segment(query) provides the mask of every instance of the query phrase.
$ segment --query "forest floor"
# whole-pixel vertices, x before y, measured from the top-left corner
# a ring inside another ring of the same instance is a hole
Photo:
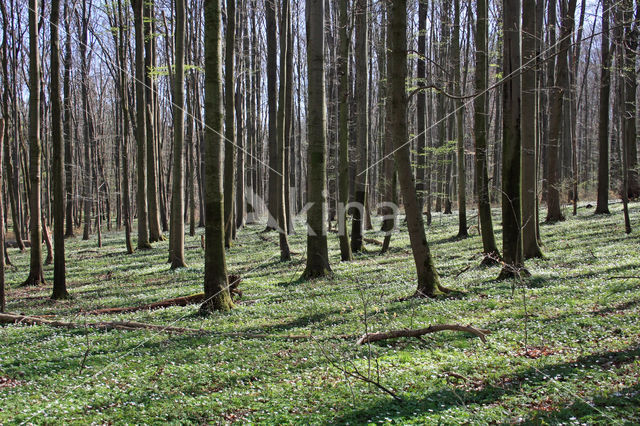
[[[532,277],[523,283],[494,281],[500,268],[479,268],[481,241],[475,225],[468,239],[456,241],[457,217],[435,215],[427,234],[443,284],[464,292],[434,300],[401,299],[415,292],[415,271],[405,227],[393,237],[391,253],[381,257],[375,244],[366,244],[369,251],[350,263],[340,263],[337,236],[330,234],[330,258],[334,273],[332,278],[308,282],[299,281],[305,262],[305,239],[302,222],[290,240],[295,260],[281,264],[275,233],[262,234],[264,224],[245,227],[227,257],[229,273],[241,275],[244,295],[233,311],[201,318],[196,305],[115,315],[83,316],[81,312],[106,307],[134,306],[202,292],[203,256],[199,235],[186,240],[188,269],[169,271],[166,240],[150,250],[126,256],[121,232],[104,233],[104,248],[97,249],[95,236],[88,242],[75,237],[67,242],[67,272],[72,301],[50,302],[50,287],[19,288],[28,273],[28,254],[9,249],[14,266],[8,269],[8,311],[75,322],[130,321],[211,330],[209,335],[174,334],[145,330],[128,331],[54,328],[47,326],[0,326],[0,423],[235,423],[444,423],[639,423],[640,411],[640,203],[631,204],[632,235],[625,236],[620,204],[612,206],[612,216],[593,216],[593,209],[580,206],[577,217],[568,216],[566,222],[540,226],[545,258],[526,262]],[[468,324],[490,330],[486,345],[472,335],[448,331],[412,339],[400,339],[359,346],[355,342],[364,333],[448,323]],[[376,386],[348,375],[355,369],[401,397],[399,402]],[[494,218],[499,243],[501,236],[497,209]],[[52,280],[52,266],[46,266],[46,279]],[[366,237],[383,239],[378,232],[370,231]],[[287,339],[289,335],[307,335],[311,338]]]

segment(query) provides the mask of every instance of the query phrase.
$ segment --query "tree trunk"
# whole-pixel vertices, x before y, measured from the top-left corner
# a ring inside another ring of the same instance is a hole
[[[72,125],[71,73],[72,63],[71,31],[66,31],[64,64],[63,87],[64,102],[63,107],[63,120],[64,150],[64,157],[66,201],[66,225],[65,238],[74,237],[73,212],[73,206],[74,202],[73,197],[73,150]],[[69,9],[69,2],[65,2],[64,10],[65,24],[69,29],[71,18]]]
[[[323,277],[331,273],[328,256],[326,225],[326,156],[327,150],[326,133],[326,116],[324,62],[324,38],[323,19],[318,18],[324,16],[324,0],[306,0],[307,64],[308,97],[307,136],[308,143],[307,160],[307,172],[308,202],[312,204],[307,213],[308,232],[307,239],[307,259],[306,268],[303,274],[303,278],[307,279]]]
[[[137,153],[137,185],[136,204],[138,219],[138,241],[137,245],[138,249],[150,249],[147,212],[146,146],[147,140],[146,133],[145,92],[144,83],[145,79],[144,46],[143,11],[143,0],[131,0],[134,16],[135,38],[135,79],[136,131]]]
[[[146,177],[149,242],[155,242],[164,240],[161,228],[158,195],[158,171],[156,161],[158,154],[156,144],[156,129],[158,125],[155,118],[156,104],[155,100],[156,96],[155,83],[151,77],[155,63],[154,5],[154,0],[143,0],[143,13],[144,19],[143,23],[144,39],[144,71],[145,106],[143,110],[145,114],[146,124],[145,136],[146,140]]]
[[[500,258],[495,239],[492,220],[489,190],[489,184],[487,158],[487,111],[488,99],[486,92],[488,81],[488,56],[487,52],[488,32],[488,0],[478,0],[477,6],[476,41],[476,51],[475,82],[476,90],[479,94],[474,100],[474,122],[476,175],[478,198],[478,213],[485,258],[483,264],[496,264]]]
[[[175,54],[174,103],[174,128],[173,165],[170,230],[170,255],[171,269],[187,266],[184,257],[184,172],[183,168],[184,162],[184,90],[185,10],[185,0],[175,0],[175,10],[176,14],[175,27]]]
[[[40,86],[41,82],[40,57],[38,45],[38,24],[39,20],[38,13],[38,0],[29,0],[29,9],[28,13],[29,23],[29,125],[28,133],[29,141],[29,175],[31,187],[29,195],[30,217],[30,236],[31,240],[30,257],[30,273],[23,285],[37,285],[45,283],[43,273],[42,250],[41,201],[41,162],[40,117],[39,108],[41,100]]]
[[[464,133],[464,119],[465,107],[461,99],[456,99],[455,105],[456,115],[457,157],[457,190],[459,223],[458,238],[464,238],[468,237],[466,212],[466,183],[465,160]],[[461,75],[460,44],[461,31],[460,30],[460,0],[455,0],[454,5],[454,33],[452,41],[453,44],[452,49],[455,93],[458,97],[462,95]]]
[[[285,164],[286,157],[285,134],[289,129],[286,127],[287,121],[285,118],[287,107],[286,103],[288,100],[286,95],[288,42],[287,39],[290,22],[289,15],[289,2],[285,0],[282,5],[282,16],[280,30],[280,73],[279,77],[280,83],[278,101],[278,107],[276,120],[277,142],[277,189],[278,229],[279,235],[280,257],[281,261],[287,261],[291,259],[288,237],[288,225],[285,196],[286,169]]]
[[[349,23],[348,8],[348,0],[338,0],[338,43],[337,66],[338,88],[338,149],[339,153],[338,170],[338,184],[339,202],[337,212],[338,229],[340,242],[341,260],[346,261],[353,260],[347,223],[347,211],[346,207],[349,202],[349,109],[348,101],[349,93],[349,50],[350,42],[348,28]]]
[[[552,90],[551,116],[549,133],[548,158],[548,192],[547,199],[548,211],[546,220],[551,223],[564,220],[560,205],[560,185],[558,161],[558,157],[560,142],[560,132],[563,122],[563,112],[568,84],[568,51],[571,45],[571,35],[573,31],[576,0],[563,0],[563,11],[559,45],[555,75],[556,80]]]
[[[60,62],[59,35],[58,31],[60,11],[60,0],[51,0],[51,23],[50,27],[51,35],[50,91],[51,109],[51,123],[53,156],[53,191],[54,241],[54,274],[52,299],[63,299],[68,297],[65,279],[65,253],[64,238],[65,202],[64,179],[64,154],[61,113],[62,106],[60,96]]]
[[[536,207],[537,193],[537,136],[536,79],[536,41],[537,35],[536,30],[537,26],[536,19],[536,0],[523,0],[522,33],[522,44],[523,66],[522,78],[521,129],[522,153],[521,152],[522,176],[522,229],[523,255],[524,259],[542,257],[542,253],[538,243]]]
[[[521,121],[520,116],[521,94],[521,86],[518,74],[521,65],[520,46],[520,17],[521,5],[520,0],[503,0],[503,11],[504,15],[503,28],[503,74],[504,78],[502,111],[503,117],[502,179],[502,210],[503,232],[503,248],[504,264],[499,278],[507,278],[519,275],[524,265],[522,253],[521,224]]]
[[[438,275],[430,251],[426,236],[422,213],[418,204],[415,182],[410,164],[410,144],[407,143],[407,113],[406,109],[407,99],[406,91],[407,63],[407,17],[406,0],[396,0],[389,3],[389,12],[387,69],[389,82],[387,111],[389,134],[394,143],[395,151],[395,160],[404,203],[411,245],[417,272],[418,282],[416,296],[425,297],[433,297],[447,290],[440,285]]]
[[[609,133],[610,88],[611,74],[610,33],[609,35],[610,19],[610,0],[603,0],[602,31],[602,38],[601,47],[602,61],[600,78],[599,103],[598,138],[598,177],[596,214],[609,214]]]
[[[221,47],[221,23],[220,0],[204,0],[205,31],[204,35],[205,51],[205,121],[207,125],[204,131],[204,174],[203,179],[204,187],[206,220],[205,227],[205,262],[204,285],[205,300],[200,308],[200,312],[206,314],[215,310],[226,311],[232,308],[233,304],[228,289],[227,275],[224,242],[224,204],[221,172],[222,168],[222,156],[223,142],[221,137],[222,131],[222,92]]]
[[[278,220],[278,211],[279,207],[278,196],[278,161],[277,122],[277,102],[278,98],[277,89],[277,47],[276,0],[264,0],[266,21],[267,59],[267,91],[268,113],[268,151],[269,155],[268,188],[268,198],[267,202],[268,214],[267,229],[272,230],[276,229]]]
[[[230,247],[234,236],[234,229],[235,225],[234,214],[235,191],[236,155],[236,139],[234,115],[235,97],[235,79],[234,75],[235,71],[235,43],[236,21],[236,0],[226,0],[226,7],[225,59],[224,87],[225,105],[224,178],[224,212],[225,234],[225,247]]]
[[[634,0],[624,0],[622,6],[624,9],[623,14],[625,25],[624,46],[624,71],[623,71],[625,94],[624,105],[623,137],[626,150],[626,160],[627,172],[626,176],[627,184],[627,198],[635,199],[640,196],[640,184],[638,174],[637,145],[637,134],[636,123],[637,113],[636,104],[637,82],[636,61],[638,42],[638,20],[640,17],[640,11],[634,8]],[[630,233],[630,226],[627,227]]]
[[[366,206],[366,197],[368,186],[368,171],[367,167],[369,136],[369,103],[368,80],[369,76],[368,51],[368,0],[354,0],[353,4],[355,17],[355,102],[356,158],[355,193],[355,205],[353,210],[351,249],[355,253],[361,252],[363,248],[364,217]]]
[[[5,235],[3,197],[0,195],[0,248],[3,252],[0,256],[0,313],[5,312],[6,308],[5,285],[5,256],[3,255],[6,251],[5,242]],[[5,123],[3,118],[0,118],[0,153],[2,153],[3,149],[5,130]],[[2,181],[3,173],[3,159],[0,155],[0,188],[3,188],[3,179]]]

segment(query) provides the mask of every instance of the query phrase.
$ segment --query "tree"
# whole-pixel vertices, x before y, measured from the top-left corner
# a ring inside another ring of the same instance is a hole
[[[5,312],[6,307],[5,286],[5,256],[0,253],[0,313]],[[4,220],[4,213],[2,197],[0,197],[0,248],[3,252],[6,251],[5,244],[5,235],[4,231],[5,227]],[[5,127],[4,118],[0,118],[0,153],[3,152],[3,147],[5,131]],[[3,157],[0,155],[0,189],[3,185]]]
[[[73,212],[73,147],[72,124],[71,70],[73,63],[72,57],[71,36],[71,31],[66,31],[63,82],[63,119],[64,155],[65,177],[66,203],[66,224],[65,238],[74,237]],[[71,19],[69,10],[70,2],[65,1],[64,5],[65,25],[69,28]]]
[[[426,68],[425,64],[426,46],[426,37],[427,11],[428,7],[427,0],[419,0],[418,5],[418,34],[417,45],[418,49],[417,68],[417,84],[419,91],[417,94],[416,107],[417,121],[416,119],[417,161],[417,180],[418,202],[421,212],[423,209],[425,197],[427,190],[431,190],[426,187],[426,172],[427,166],[426,162],[427,156],[426,146],[427,142],[426,119]]]
[[[269,167],[268,176],[268,215],[267,230],[271,230],[276,229],[277,225],[278,211],[278,188],[277,161],[278,157],[277,152],[277,101],[278,97],[277,92],[277,59],[276,0],[264,0],[266,25],[267,75],[268,130]]]
[[[170,225],[170,256],[171,268],[174,269],[186,266],[184,255],[184,164],[184,108],[185,104],[184,87],[185,11],[185,0],[175,0],[176,23],[175,32],[175,54],[174,103],[174,135],[173,158],[173,172]]]
[[[476,180],[478,204],[478,213],[482,237],[484,258],[483,264],[495,264],[501,258],[495,240],[491,212],[487,159],[487,97],[486,93],[488,77],[488,54],[487,50],[488,28],[488,0],[478,0],[477,4],[476,43],[476,51],[475,84],[478,95],[474,100],[474,126],[475,144]]]
[[[504,76],[502,106],[503,119],[502,164],[502,211],[503,233],[503,249],[504,265],[498,279],[510,278],[518,274],[523,265],[521,226],[521,121],[520,113],[521,97],[521,87],[519,71],[521,65],[520,46],[520,0],[503,0],[503,72]]]
[[[234,238],[235,225],[234,214],[234,208],[236,184],[235,180],[236,166],[236,137],[234,117],[235,95],[234,89],[235,81],[235,43],[236,21],[236,0],[226,0],[226,16],[225,53],[225,83],[224,88],[225,104],[224,179],[224,210],[225,232],[225,247],[230,247]]]
[[[136,132],[137,154],[137,186],[136,203],[138,219],[138,241],[137,245],[138,249],[150,249],[151,247],[149,240],[147,209],[146,170],[146,145],[147,141],[146,130],[146,117],[145,110],[146,106],[145,97],[144,31],[143,26],[143,0],[131,0],[131,4],[133,9],[135,34],[135,92],[136,122],[135,126]]]
[[[40,84],[41,80],[40,59],[38,44],[38,0],[29,0],[29,10],[28,14],[29,24],[29,136],[29,175],[31,187],[29,196],[30,218],[30,236],[31,240],[30,257],[30,273],[23,285],[37,285],[45,283],[43,272],[42,251],[41,192],[41,156],[42,150],[40,136],[40,107],[41,97]]]
[[[407,101],[406,87],[407,67],[407,21],[406,0],[393,0],[388,3],[389,12],[387,69],[388,75],[388,94],[387,113],[389,129],[389,136],[393,139],[395,150],[395,161],[402,193],[411,245],[417,272],[418,284],[415,295],[419,297],[434,297],[449,290],[440,285],[439,279],[426,237],[422,212],[418,204],[415,182],[410,165],[410,146],[407,142],[407,113],[406,109]]]
[[[82,189],[82,195],[84,211],[84,217],[83,240],[89,240],[91,228],[92,196],[92,169],[91,152],[94,135],[93,122],[89,97],[90,83],[89,73],[90,63],[90,59],[87,54],[89,23],[92,5],[92,1],[82,0],[82,12],[79,18],[80,22],[79,30],[81,65],[81,84],[82,110],[84,122],[83,130],[84,146],[84,164],[85,164]]]
[[[558,154],[561,139],[560,132],[563,122],[563,107],[565,100],[566,89],[569,85],[568,52],[571,45],[571,35],[573,31],[576,0],[562,0],[561,5],[562,19],[560,37],[555,75],[555,83],[552,89],[552,99],[550,119],[549,140],[547,155],[548,159],[548,192],[547,199],[548,211],[546,220],[551,223],[564,220],[560,207]]]
[[[338,218],[341,260],[350,262],[353,258],[350,243],[349,233],[347,225],[347,211],[346,206],[349,202],[349,105],[348,101],[349,95],[349,53],[350,41],[348,29],[348,0],[338,0],[338,45],[337,66],[338,88],[338,149],[339,153],[338,178],[339,205]]]
[[[143,2],[143,8],[144,56],[144,76],[145,106],[143,112],[145,113],[146,125],[145,133],[147,146],[146,151],[147,217],[148,221],[149,243],[165,240],[161,229],[158,194],[157,159],[158,155],[156,145],[156,129],[157,125],[155,117],[157,92],[155,83],[151,75],[155,66],[155,36],[154,0],[132,0]]]
[[[65,273],[65,251],[64,236],[65,206],[64,175],[64,151],[61,112],[62,108],[60,94],[60,64],[59,29],[60,0],[51,0],[51,16],[50,20],[51,42],[50,85],[52,141],[53,151],[53,205],[54,227],[54,274],[52,299],[63,299],[69,296],[66,288]]]
[[[635,24],[631,23],[634,17],[633,0],[625,0],[622,5],[623,9],[624,32],[623,53],[623,75],[624,93],[623,124],[622,156],[623,170],[623,192],[622,196],[625,225],[625,231],[628,235],[632,232],[629,214],[628,199],[637,197],[640,193],[640,187],[638,182],[637,161],[636,118],[637,114],[636,105],[637,80],[636,65],[636,52],[638,45],[638,25],[637,20],[640,16],[640,12],[636,11]]]
[[[600,76],[598,134],[598,177],[596,214],[610,214],[608,205],[609,199],[609,122],[611,66],[610,41],[609,26],[610,28],[610,0],[603,0],[602,31],[601,53],[602,57],[601,72]]]
[[[323,20],[318,18],[324,16],[324,0],[306,0],[307,73],[307,96],[308,102],[307,133],[308,146],[307,157],[307,200],[312,204],[307,213],[307,260],[303,278],[308,279],[322,277],[331,273],[331,269],[329,264],[326,229],[326,158],[327,152],[326,133],[326,111],[324,65],[324,45],[325,47]]]
[[[205,260],[204,283],[205,300],[200,309],[201,314],[207,314],[213,311],[226,311],[234,307],[229,293],[224,244],[224,204],[221,172],[222,168],[222,106],[221,32],[221,23],[220,0],[204,0],[204,7],[205,29],[204,33],[205,53],[205,99],[204,106],[205,110],[204,153],[204,199],[206,217],[205,230]]]
[[[459,228],[457,238],[468,238],[466,211],[466,183],[465,160],[464,135],[464,118],[465,108],[461,98],[462,92],[461,80],[460,39],[461,35],[460,26],[460,0],[454,0],[454,34],[452,40],[452,59],[454,75],[454,82],[455,92],[458,97],[455,102],[456,118],[457,154],[457,182],[458,186],[457,190],[459,215]]]
[[[538,146],[537,142],[538,128],[537,124],[536,61],[536,40],[537,36],[536,7],[536,0],[523,0],[522,27],[522,54],[523,58],[521,115],[522,171],[522,230],[523,254],[524,260],[543,256],[538,242],[536,209],[537,203],[537,154]]]
[[[286,133],[290,130],[286,125],[290,122],[286,118],[287,108],[287,65],[288,49],[289,45],[288,40],[288,35],[290,23],[289,12],[289,2],[285,0],[282,6],[282,13],[280,31],[280,74],[279,78],[280,82],[277,115],[276,119],[277,143],[277,195],[278,223],[280,254],[281,261],[287,261],[291,259],[288,237],[288,227],[289,227],[285,196],[286,170],[286,148],[285,143]]]
[[[354,0],[355,28],[355,46],[354,50],[355,62],[355,125],[357,154],[356,158],[357,162],[355,181],[355,207],[353,211],[351,248],[354,253],[362,251],[363,245],[363,227],[365,211],[368,180],[368,168],[367,164],[369,139],[369,101],[368,80],[369,76],[368,39],[368,0]]]
[[[638,43],[638,21],[640,14],[638,7],[634,8],[634,0],[624,0],[621,5],[623,9],[624,35],[623,49],[624,55],[623,80],[625,96],[623,114],[623,145],[626,151],[625,156],[626,172],[625,176],[627,188],[627,198],[640,198],[640,183],[638,173],[637,144],[637,134],[636,121],[637,113],[636,104],[637,82],[636,62]],[[630,224],[627,228],[630,234]]]

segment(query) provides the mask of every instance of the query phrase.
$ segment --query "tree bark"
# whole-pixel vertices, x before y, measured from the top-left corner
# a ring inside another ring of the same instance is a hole
[[[228,289],[227,275],[224,242],[224,204],[221,172],[222,168],[222,154],[223,142],[221,137],[222,131],[222,85],[221,52],[221,23],[220,0],[204,0],[205,35],[204,33],[205,52],[205,121],[207,125],[204,132],[204,174],[203,179],[204,185],[206,224],[205,222],[205,260],[204,287],[205,299],[200,309],[201,314],[207,314],[213,311],[227,311],[234,307]]]
[[[52,299],[63,299],[69,296],[66,288],[65,273],[65,251],[64,238],[65,202],[64,179],[64,146],[61,115],[62,105],[60,94],[60,49],[59,44],[60,0],[51,0],[51,7],[50,27],[51,35],[50,92],[51,108],[51,133],[53,152],[53,197],[54,235],[54,274]]]
[[[176,14],[175,27],[175,48],[174,107],[174,136],[172,189],[170,227],[170,254],[171,270],[187,266],[184,257],[184,172],[183,168],[184,162],[184,82],[185,18],[185,0],[175,0],[175,10]]]
[[[611,65],[610,40],[609,27],[610,29],[610,0],[603,0],[602,29],[602,36],[601,49],[602,61],[600,78],[599,103],[598,136],[598,174],[596,214],[610,214],[608,205],[609,201],[609,111],[610,107]]]
[[[349,261],[353,260],[347,223],[347,211],[346,207],[349,202],[349,106],[348,102],[349,92],[349,50],[350,42],[348,28],[349,23],[348,8],[348,0],[338,0],[338,44],[337,65],[338,89],[338,181],[339,202],[338,207],[338,228],[342,261]]]
[[[432,258],[426,236],[423,217],[418,204],[415,182],[410,165],[410,145],[406,143],[407,139],[407,96],[405,87],[407,74],[407,19],[406,0],[395,0],[388,5],[389,11],[387,70],[389,82],[387,112],[390,137],[393,141],[395,149],[395,161],[402,193],[411,245],[417,272],[418,284],[415,296],[423,297],[433,297],[447,291],[439,282],[439,278]]]
[[[502,111],[503,119],[502,178],[502,211],[503,233],[503,248],[504,264],[499,279],[517,276],[524,266],[522,251],[521,220],[521,120],[520,112],[521,100],[521,87],[519,75],[519,70],[521,65],[520,40],[520,17],[521,5],[520,0],[503,0],[503,11],[504,15],[503,28],[503,73],[504,77]]]
[[[536,0],[523,0],[522,33],[522,46],[523,64],[522,79],[521,132],[522,150],[521,154],[522,174],[522,227],[523,257],[526,259],[542,257],[537,230],[536,202],[537,198],[537,152],[538,148],[537,137],[538,133],[537,128],[538,117],[536,105],[536,40],[538,35],[536,31],[537,26],[536,17]]]
[[[280,76],[279,74],[280,85],[278,95],[278,107],[276,120],[277,142],[277,192],[278,226],[280,253],[280,257],[281,261],[289,261],[291,256],[288,239],[288,223],[285,196],[286,169],[285,164],[286,157],[285,134],[289,129],[286,126],[288,120],[285,120],[285,115],[287,111],[287,104],[286,88],[287,81],[288,29],[290,24],[289,13],[289,2],[285,0],[282,5],[282,16],[280,30]]]
[[[64,97],[63,110],[64,159],[66,200],[66,225],[65,238],[74,237],[73,215],[73,206],[74,202],[73,197],[73,148],[72,125],[71,72],[73,62],[72,60],[71,31],[66,31],[63,83],[63,93]],[[69,29],[71,18],[69,9],[69,2],[65,2],[64,8],[65,24]]]
[[[137,245],[138,249],[150,249],[147,208],[146,149],[147,140],[146,133],[145,90],[144,85],[145,78],[143,12],[143,0],[131,0],[134,16],[135,38],[135,91],[136,119],[137,165],[137,185],[136,204],[138,220],[138,240]]]
[[[474,120],[476,176],[478,196],[478,213],[483,245],[484,264],[496,264],[500,258],[495,239],[492,220],[489,190],[489,184],[487,158],[487,110],[488,98],[486,92],[488,81],[488,0],[478,0],[477,4],[476,43],[476,55],[475,82],[476,90],[479,94],[474,100]]]
[[[30,255],[30,270],[29,275],[23,285],[39,285],[45,283],[43,272],[42,251],[41,197],[41,158],[42,150],[40,136],[40,110],[41,94],[40,87],[41,81],[40,58],[38,43],[38,24],[39,20],[38,13],[38,0],[29,0],[29,9],[28,13],[29,25],[29,125],[28,133],[29,141],[29,176],[31,186],[29,196],[30,218],[30,236],[31,240]]]
[[[318,18],[324,16],[324,0],[306,0],[306,8],[307,69],[308,93],[307,100],[308,104],[307,131],[308,148],[307,153],[307,172],[308,202],[313,203],[307,213],[307,259],[306,268],[303,274],[303,279],[309,279],[323,277],[331,273],[328,256],[326,225],[326,158],[327,154],[326,129],[326,111],[324,65],[324,38],[323,19]]]
[[[355,122],[357,154],[356,158],[355,193],[353,213],[351,247],[353,253],[361,252],[363,248],[364,217],[366,206],[366,198],[368,186],[368,170],[369,120],[369,100],[368,81],[369,77],[368,50],[368,0],[354,0],[355,30],[355,48],[354,52],[355,60]]]
[[[235,110],[235,75],[235,43],[236,21],[236,0],[226,0],[225,63],[224,85],[225,107],[224,178],[224,212],[225,234],[225,247],[231,247],[234,236],[235,221],[234,218],[234,208],[236,184],[235,180],[236,166],[236,137],[234,116]]]

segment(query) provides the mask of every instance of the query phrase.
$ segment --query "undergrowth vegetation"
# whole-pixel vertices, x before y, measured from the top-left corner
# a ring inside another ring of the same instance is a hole
[[[304,283],[299,278],[304,268],[306,239],[302,222],[290,240],[294,260],[280,263],[276,233],[262,233],[264,225],[247,226],[227,256],[229,273],[241,275],[243,296],[232,312],[200,317],[197,305],[115,315],[85,316],[81,312],[104,307],[134,306],[202,292],[203,258],[199,235],[186,238],[187,268],[171,272],[167,263],[168,242],[157,243],[152,250],[126,255],[122,233],[105,233],[101,250],[94,240],[71,239],[67,244],[67,280],[73,300],[49,301],[50,287],[26,288],[19,286],[28,273],[28,252],[9,251],[14,267],[8,268],[8,311],[75,322],[134,321],[207,330],[210,334],[198,336],[146,331],[103,331],[16,325],[0,327],[0,423],[147,423],[151,422],[208,423],[254,422],[273,423],[470,423],[506,422],[619,423],[640,421],[640,261],[638,232],[625,236],[620,206],[615,205],[610,216],[593,216],[593,210],[584,206],[562,223],[540,226],[545,258],[526,262],[532,277],[520,282],[495,280],[500,268],[479,268],[481,244],[473,212],[470,238],[456,241],[457,217],[435,215],[427,234],[443,284],[461,292],[435,300],[405,299],[415,291],[415,271],[405,227],[393,237],[390,253],[380,257],[378,245],[367,243],[368,251],[349,263],[341,263],[336,234],[329,237],[333,277]],[[443,332],[416,339],[397,339],[357,347],[356,341],[363,333],[418,327],[444,323],[470,325],[492,331],[485,344],[468,333]],[[348,374],[356,371],[402,398],[399,402],[378,387]],[[631,204],[631,224],[640,225],[640,204]],[[366,237],[382,240],[379,232],[369,231]],[[501,242],[499,219],[495,210],[497,238]],[[46,266],[46,279],[52,280],[52,266]],[[254,332],[267,336],[251,338]]]

